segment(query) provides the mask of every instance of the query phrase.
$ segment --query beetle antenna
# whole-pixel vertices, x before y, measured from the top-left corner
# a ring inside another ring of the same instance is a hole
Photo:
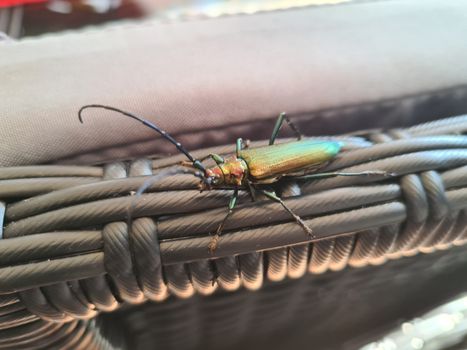
[[[186,169],[174,168],[170,168],[162,170],[156,174],[152,175],[149,175],[147,180],[142,184],[134,194],[133,199],[129,203],[127,210],[127,223],[129,228],[131,229],[132,225],[133,218],[133,214],[136,208],[136,204],[141,195],[147,191],[151,186],[158,182],[163,178],[179,174],[187,174],[192,173]],[[197,176],[196,172],[194,176]]]
[[[206,175],[206,169],[202,163],[197,159],[190,154],[182,145],[169,134],[151,122],[143,118],[137,116],[133,114],[117,108],[105,105],[97,104],[90,104],[81,107],[78,112],[78,117],[80,122],[83,123],[82,113],[85,109],[94,108],[103,109],[113,111],[119,113],[128,117],[136,120],[160,134],[164,138],[170,142],[193,163],[193,167],[201,171]]]

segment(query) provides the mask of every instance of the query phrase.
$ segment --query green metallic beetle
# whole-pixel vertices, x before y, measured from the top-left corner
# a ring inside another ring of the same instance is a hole
[[[236,141],[236,154],[224,158],[217,154],[212,154],[201,160],[195,158],[177,141],[165,131],[149,121],[114,107],[96,104],[83,106],[79,111],[79,118],[82,123],[82,110],[89,108],[100,108],[117,112],[140,122],[157,132],[174,146],[190,160],[183,163],[201,172],[196,175],[201,178],[200,190],[208,190],[219,188],[232,188],[234,192],[230,200],[227,213],[220,224],[208,247],[211,252],[215,251],[226,221],[232,213],[237,203],[239,189],[245,189],[249,192],[253,200],[255,200],[255,193],[260,193],[274,201],[279,202],[312,239],[314,237],[312,231],[301,218],[292,211],[281,198],[272,191],[264,189],[265,185],[272,184],[284,177],[289,177],[302,180],[340,176],[387,175],[384,171],[371,171],[352,173],[333,172],[329,173],[310,173],[335,157],[340,151],[342,146],[340,142],[330,141],[303,140],[295,125],[289,120],[285,113],[280,114],[272,133],[268,146],[249,149],[242,139]],[[285,120],[296,135],[298,140],[286,143],[274,144],[280,129]],[[211,157],[217,165],[207,168],[202,164],[202,160]]]

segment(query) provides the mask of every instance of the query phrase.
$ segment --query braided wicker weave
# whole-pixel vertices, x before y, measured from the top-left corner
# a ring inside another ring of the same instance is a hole
[[[0,168],[0,196],[4,221],[0,246],[0,348],[68,347],[99,348],[124,347],[128,340],[133,347],[150,348],[155,341],[159,347],[214,347],[250,336],[249,344],[254,347],[264,334],[272,343],[271,330],[286,331],[288,322],[314,322],[310,331],[318,341],[329,338],[331,330],[346,327],[315,324],[323,317],[328,321],[330,311],[349,313],[353,298],[361,300],[365,286],[374,293],[383,293],[394,272],[411,265],[410,272],[391,284],[398,290],[419,272],[441,265],[433,276],[439,280],[456,274],[467,262],[463,246],[467,241],[467,135],[467,117],[462,116],[386,132],[368,132],[335,138],[345,141],[345,150],[322,171],[347,171],[382,170],[398,174],[393,177],[340,177],[304,183],[286,182],[277,189],[291,208],[304,218],[319,239],[311,241],[278,204],[267,200],[251,203],[245,194],[240,197],[240,206],[229,219],[214,255],[207,248],[211,236],[225,213],[230,191],[217,190],[200,193],[196,188],[198,180],[190,174],[175,174],[181,157],[116,163],[103,166],[39,166]],[[137,198],[132,195],[153,174],[160,174],[146,193]],[[442,300],[465,287],[464,282],[435,294]],[[142,303],[147,300],[163,302],[105,314],[126,305]],[[384,325],[394,314],[375,315],[375,325]],[[141,336],[123,338],[117,327]],[[424,306],[413,302],[406,312],[414,313]],[[232,152],[232,146],[214,148],[220,154]],[[374,283],[362,280],[369,274],[379,274]],[[429,278],[420,276],[418,287],[428,286]],[[359,317],[346,315],[347,322],[358,322]],[[130,206],[133,220],[128,228],[127,217]],[[194,152],[199,156],[211,153],[211,149]],[[345,306],[331,304],[345,298]],[[219,290],[207,299],[194,294],[210,295]],[[158,329],[147,330],[147,322]]]

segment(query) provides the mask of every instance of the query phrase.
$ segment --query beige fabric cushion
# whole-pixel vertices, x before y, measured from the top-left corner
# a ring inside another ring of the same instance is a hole
[[[102,103],[120,107],[145,116],[180,138],[191,149],[206,145],[232,143],[237,136],[264,138],[270,133],[272,118],[282,111],[305,116],[308,133],[333,133],[368,127],[409,124],[424,119],[460,113],[467,110],[466,96],[467,70],[467,1],[412,0],[402,1],[357,2],[356,3],[215,19],[172,23],[149,22],[144,24],[114,26],[104,30],[96,29],[0,43],[0,166],[57,162],[86,163],[174,150],[171,146],[157,139],[151,131],[129,120],[102,111],[88,112],[85,125],[79,125],[76,112],[82,104]]]

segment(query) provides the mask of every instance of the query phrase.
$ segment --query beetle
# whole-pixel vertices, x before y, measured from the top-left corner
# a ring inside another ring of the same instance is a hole
[[[240,189],[246,189],[254,200],[257,192],[280,204],[303,229],[310,238],[315,238],[312,231],[300,217],[292,211],[282,199],[273,191],[266,189],[264,185],[271,185],[285,177],[299,180],[318,179],[339,176],[348,176],[389,175],[383,171],[367,171],[354,173],[334,172],[320,173],[315,171],[338,155],[342,148],[342,143],[335,141],[322,141],[303,139],[297,128],[285,113],[281,113],[276,122],[268,145],[251,149],[241,138],[237,139],[235,153],[224,158],[217,154],[210,154],[202,159],[197,159],[169,134],[150,121],[115,107],[98,104],[91,104],[81,107],[78,113],[79,120],[83,124],[82,113],[87,108],[99,108],[116,112],[138,121],[160,134],[165,139],[172,143],[177,149],[187,157],[189,161],[182,162],[198,171],[194,174],[201,178],[200,190],[210,190],[218,188],[231,188],[233,192],[228,205],[228,211],[219,225],[208,246],[211,253],[215,251],[225,224],[236,206]],[[276,144],[275,141],[284,122],[288,124],[297,137],[297,141]],[[217,164],[212,167],[207,167],[201,162],[210,157]]]

